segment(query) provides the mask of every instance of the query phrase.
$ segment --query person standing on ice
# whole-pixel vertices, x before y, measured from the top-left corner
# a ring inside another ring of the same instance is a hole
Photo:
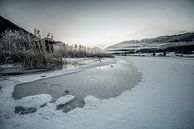
[[[101,63],[100,55],[99,57],[98,55],[98,59],[100,62]]]

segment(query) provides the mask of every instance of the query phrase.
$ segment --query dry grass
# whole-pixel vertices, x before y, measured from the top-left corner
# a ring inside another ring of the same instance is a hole
[[[71,45],[73,46],[68,45],[60,46],[61,50],[56,50],[53,52],[48,52],[46,49],[45,42],[39,38],[36,37],[26,33],[18,31],[11,31],[9,30],[7,31],[1,35],[0,44],[0,65],[7,64],[18,64],[23,66],[24,67],[34,69],[52,69],[62,67],[63,61],[62,63],[62,58],[71,57],[112,57],[111,55],[101,51],[95,48],[91,49],[80,45]]]

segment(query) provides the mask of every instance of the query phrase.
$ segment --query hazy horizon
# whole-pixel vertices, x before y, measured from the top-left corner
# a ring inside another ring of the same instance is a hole
[[[46,0],[39,1],[33,0],[20,0],[16,1],[12,0],[0,0],[0,14],[14,23],[22,27],[28,31],[33,33],[34,28],[37,28],[41,30],[43,36],[50,32],[54,35],[54,39],[60,41],[67,43],[72,44],[76,43],[81,44],[88,46],[94,46],[102,47],[106,46],[123,41],[128,40],[136,40],[146,38],[151,38],[160,36],[165,35],[170,35],[194,31],[194,19],[193,15],[194,9],[194,0],[167,0],[150,0],[144,1],[136,0],[123,0],[119,1],[113,0],[98,1],[92,0],[66,0],[64,1],[60,0],[56,1]]]

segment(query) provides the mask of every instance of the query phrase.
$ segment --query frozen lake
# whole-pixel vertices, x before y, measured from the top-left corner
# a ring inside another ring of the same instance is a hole
[[[136,68],[134,68],[131,64],[126,61],[122,60],[118,60],[116,64],[111,65],[102,66],[98,67],[90,68],[80,72],[68,74],[69,75],[63,75],[46,79],[44,79],[28,83],[21,84],[16,86],[13,93],[13,97],[16,99],[19,99],[26,96],[41,94],[48,94],[52,96],[53,97],[53,101],[60,97],[65,95],[68,94],[72,94],[76,96],[70,103],[64,107],[59,107],[59,109],[61,108],[66,112],[77,107],[83,107],[84,105],[84,98],[89,95],[92,95],[98,98],[103,99],[111,98],[115,97],[119,95],[123,92],[134,87],[137,83],[141,81],[141,73],[138,72]]]
[[[137,129],[194,129],[193,120],[194,122],[194,93],[194,58],[174,57],[129,57],[117,57],[114,59],[104,59],[101,63],[109,65],[101,67],[93,67],[101,64],[96,62],[83,68],[82,67],[70,70],[46,72],[48,73],[12,77],[8,80],[0,81],[3,92],[0,93],[0,124],[3,129],[24,129],[29,128],[46,129],[59,129],[63,128],[74,129],[80,129],[84,128],[89,129],[111,129],[115,128],[130,129],[128,128]],[[22,105],[20,100],[23,100],[23,106],[37,107],[37,111],[31,114],[19,115],[14,113],[15,107]],[[55,99],[65,94],[75,94],[76,98],[69,99],[68,96],[62,97],[61,102],[50,103],[51,95]],[[25,96],[42,93],[48,93],[45,95],[36,95],[40,97],[31,96],[27,99],[19,99]],[[62,110],[56,110],[58,104],[63,104],[66,102],[69,104],[64,107],[60,107]],[[42,76],[46,75],[44,80],[35,81],[30,83],[27,82],[42,78]],[[14,94],[16,100],[12,99],[12,95],[15,85],[16,87]],[[133,90],[128,90],[121,94],[125,89],[131,89],[133,86]],[[110,64],[117,62],[114,64],[112,69]],[[62,74],[67,74],[57,77],[53,77]],[[40,106],[45,103],[48,103],[43,107]],[[67,114],[61,111],[69,111]],[[26,83],[26,84],[18,85],[19,83]],[[114,97],[109,99],[102,99],[112,97]],[[83,106],[83,108],[74,108]],[[81,68],[83,71],[79,72]],[[134,82],[138,83],[136,86]],[[64,91],[70,91],[67,93]],[[88,95],[93,94],[94,96]]]

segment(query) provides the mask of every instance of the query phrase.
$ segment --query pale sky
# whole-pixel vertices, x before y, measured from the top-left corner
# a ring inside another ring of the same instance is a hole
[[[121,42],[120,41],[155,37],[162,35],[168,35],[194,31],[194,0],[57,0],[0,0],[0,15],[8,19],[27,30],[33,33],[34,28],[39,28],[41,31],[44,37],[48,31],[54,34],[54,39],[60,41],[72,44],[76,43],[81,44],[88,46],[93,46],[95,45],[103,47],[111,44]]]

